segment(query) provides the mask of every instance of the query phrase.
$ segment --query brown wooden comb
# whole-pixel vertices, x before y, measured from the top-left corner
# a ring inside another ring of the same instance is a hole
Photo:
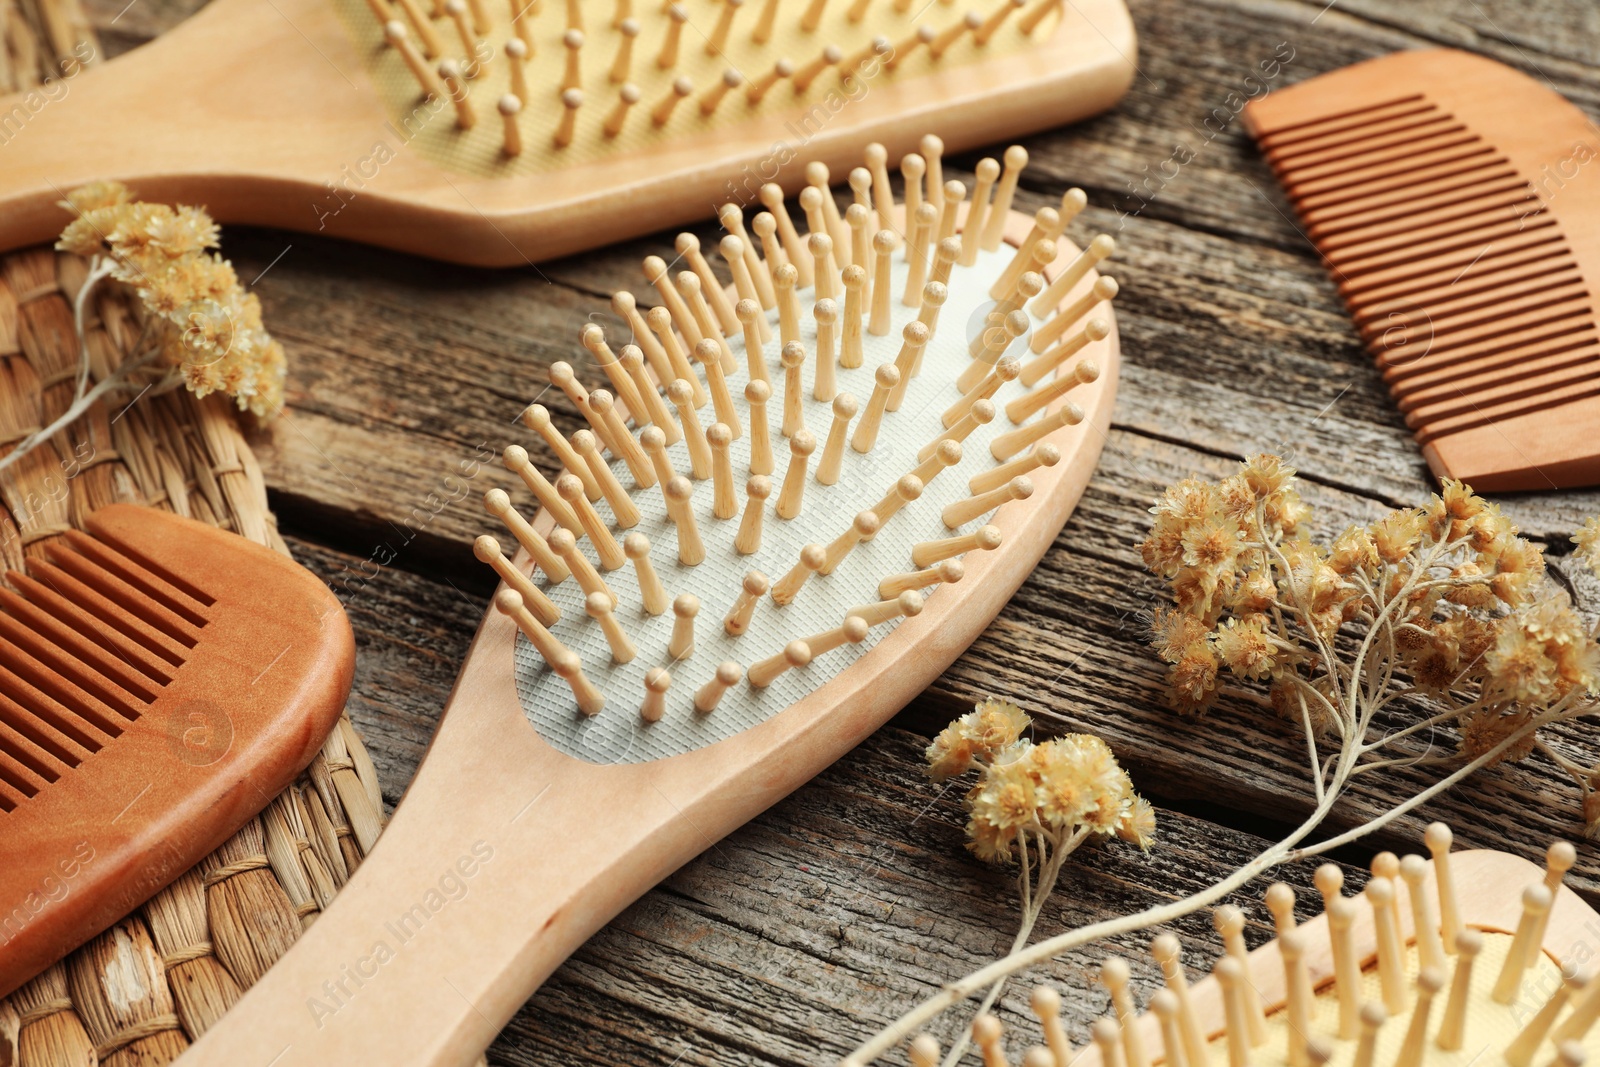
[[[1545,86],[1497,62],[1461,51],[1402,52],[1318,77],[1249,104],[1245,120],[1288,194],[1308,237],[1322,253],[1368,347],[1437,477],[1463,480],[1482,491],[1534,490],[1600,484],[1600,352],[1587,279],[1600,273],[1600,198],[1583,183],[1582,169],[1600,152],[1594,126],[1579,109]]]
[[[354,671],[354,640],[342,608],[324,584],[286,558],[224,531],[152,509],[114,504],[88,519],[89,533],[71,532],[0,590],[0,995],[4,995],[137,906],[205,856],[271,800],[313,757],[345,704]]]

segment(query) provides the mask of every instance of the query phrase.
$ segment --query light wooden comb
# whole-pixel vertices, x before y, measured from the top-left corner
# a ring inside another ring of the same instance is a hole
[[[1081,254],[1059,232],[1085,201],[1079,189],[1029,219],[1011,211],[998,160],[982,161],[973,197],[957,181],[913,193],[911,238],[895,251],[906,205],[852,203],[831,236],[833,198],[804,197],[814,229],[802,242],[780,201],[765,258],[730,233],[719,248],[737,283],[727,291],[686,234],[677,275],[652,257],[644,265],[666,302],[643,314],[625,292],[614,300],[640,342],[614,351],[596,326],[582,339],[624,402],[577,383],[565,362],[550,371],[590,424],[567,438],[536,403],[523,417],[572,468],[551,483],[516,445],[505,456],[545,508],[530,522],[509,495],[492,489],[484,502],[523,549],[514,563],[486,536],[476,552],[506,580],[478,634],[428,756],[381,842],[330,910],[189,1054],[196,1064],[326,1064],[354,1055],[389,1065],[466,1063],[580,942],[661,878],[828,765],[914,697],[974,640],[1049,548],[1090,478],[1109,421],[1119,356],[1107,300],[1116,286],[1095,272],[1110,239]],[[892,394],[901,369],[910,381],[902,398]],[[878,205],[895,230],[874,225]]]
[[[1432,860],[1383,852],[1373,862],[1373,876],[1359,896],[1342,895],[1343,873],[1332,863],[1318,870],[1315,881],[1326,910],[1308,923],[1295,923],[1293,890],[1279,882],[1264,898],[1279,936],[1246,953],[1241,910],[1223,905],[1213,914],[1226,948],[1206,978],[1190,985],[1176,936],[1161,933],[1150,946],[1166,982],[1139,1014],[1128,987],[1129,965],[1116,956],[1105,961],[1101,974],[1112,995],[1112,1014],[1091,1026],[1092,1043],[1074,1052],[1059,1019],[1060,996],[1050,987],[1038,987],[1031,998],[1046,1040],[1022,1056],[1023,1067],[1324,1067],[1453,1067],[1482,1062],[1518,1067],[1579,1067],[1600,1053],[1600,980],[1591,961],[1600,916],[1561,882],[1577,855],[1566,841],[1551,845],[1544,870],[1518,857],[1490,849],[1450,853],[1451,831],[1437,822],[1425,834]],[[1008,1065],[999,1022],[982,1015],[972,1029],[987,1067]],[[925,1035],[912,1044],[911,1063],[923,1067],[938,1063],[938,1047]]]
[[[228,532],[152,509],[113,504],[88,518],[89,534],[71,532],[0,590],[0,993],[6,994],[138,906],[228,838],[310,762],[343,708],[354,670],[354,640],[340,604],[323,583],[284,557]]]
[[[71,188],[101,177],[127,180],[148,200],[203,203],[217,220],[326,233],[459,262],[504,266],[551,258],[689,220],[729,198],[747,206],[763,182],[778,181],[791,193],[808,177],[789,163],[801,151],[818,166],[841,168],[873,140],[905,153],[930,126],[956,151],[1101,112],[1122,96],[1133,75],[1134,33],[1122,0],[978,0],[971,11],[923,0],[641,0],[227,0],[216,0],[171,33],[112,63],[73,70],[60,89],[0,99],[6,166],[0,170],[0,247],[16,247],[52,238],[63,222],[55,203]],[[402,31],[386,45],[387,24]]]
[[[1464,480],[1480,491],[1531,490],[1600,484],[1600,347],[1588,280],[1600,276],[1600,197],[1582,181],[1581,170],[1600,153],[1593,125],[1579,109],[1542,84],[1493,60],[1462,51],[1402,52],[1314,78],[1251,103],[1244,110],[1245,121],[1282,182],[1308,236],[1323,255],[1368,347],[1437,477]]]

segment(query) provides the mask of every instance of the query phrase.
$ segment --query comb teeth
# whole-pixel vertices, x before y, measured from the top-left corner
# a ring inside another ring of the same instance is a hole
[[[1588,125],[1576,109],[1515,72],[1482,58],[1439,52],[1380,60],[1334,73],[1249,105],[1246,121],[1324,260],[1398,406],[1439,476],[1467,480],[1484,490],[1590,484],[1600,479],[1600,452],[1582,431],[1600,394],[1600,344],[1586,272],[1597,268],[1589,218],[1593,197],[1567,185],[1587,159],[1573,154],[1588,141]]]
[[[11,811],[120,735],[156,699],[196,645],[213,599],[113,546],[75,531],[47,548],[48,560],[30,560],[29,574],[8,573],[11,589],[0,588],[0,811]]]

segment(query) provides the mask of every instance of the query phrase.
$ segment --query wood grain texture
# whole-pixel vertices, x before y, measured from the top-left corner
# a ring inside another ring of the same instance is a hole
[[[1113,427],[1095,481],[1044,563],[975,646],[891,726],[782,804],[710,849],[596,935],[511,1022],[489,1054],[492,1064],[826,1064],[938,985],[999,954],[1017,916],[1009,877],[964,856],[958,795],[929,787],[916,766],[928,733],[986,692],[1017,698],[1050,729],[1091,729],[1104,735],[1162,809],[1162,835],[1149,857],[1115,846],[1075,859],[1042,934],[1184,894],[1249,858],[1266,835],[1306,810],[1299,745],[1265,710],[1229,701],[1202,726],[1177,723],[1158,703],[1159,666],[1144,644],[1142,615],[1157,589],[1136,559],[1152,497],[1185,473],[1219,474],[1254,449],[1283,450],[1301,470],[1325,534],[1431,491],[1426,468],[1322,268],[1239,121],[1215,116],[1286,40],[1295,48],[1274,86],[1401,48],[1443,44],[1480,51],[1548,81],[1592,116],[1600,113],[1600,75],[1593,67],[1600,14],[1585,4],[1468,0],[1398,7],[1383,0],[1343,0],[1333,7],[1282,0],[1134,1],[1142,54],[1130,95],[1108,116],[1025,141],[1032,155],[1018,204],[1030,210],[1080,184],[1092,204],[1071,234],[1114,233],[1124,371]],[[637,262],[646,253],[671,257],[671,232],[534,268],[492,274],[293,235],[233,230],[226,251],[261,295],[268,322],[290,349],[293,415],[260,445],[278,511],[298,553],[345,598],[358,639],[355,718],[393,795],[410,779],[491,590],[469,550],[482,488],[511,481],[490,462],[461,499],[442,480],[462,461],[525,438],[510,423],[556,358],[572,360],[592,386],[602,377],[570,339],[590,314],[614,326],[607,297],[620,285],[648,295]],[[1426,818],[1453,819],[1461,848],[1491,845],[1535,859],[1552,836],[1579,832],[1571,784],[1538,760],[1493,772],[1371,844],[1415,851]],[[1574,492],[1497,498],[1528,534],[1560,551],[1600,494]],[[1076,1041],[1106,1001],[1091,979],[1102,953],[1092,949],[1054,964]],[[1585,845],[1569,881],[1592,902],[1600,888],[1600,857]],[[165,26],[166,0],[140,0],[113,28]],[[1157,975],[1138,941],[1116,946],[1133,959],[1142,998]],[[1252,915],[1252,943],[1266,936],[1258,885],[1235,900]],[[1186,941],[1216,948],[1208,916],[1184,924]],[[1341,826],[1372,810],[1373,794],[1357,794],[1337,814]],[[1572,577],[1581,605],[1600,608],[1597,586]],[[980,152],[951,161],[951,175],[967,180]],[[1007,994],[1004,1017],[1021,1025],[1022,995]],[[1308,866],[1281,875],[1311,897]],[[124,3],[92,4],[103,28]],[[571,430],[577,417],[557,394],[556,416]],[[1387,794],[1412,783],[1392,777],[1368,786]],[[1192,158],[1161,170],[1181,143]]]

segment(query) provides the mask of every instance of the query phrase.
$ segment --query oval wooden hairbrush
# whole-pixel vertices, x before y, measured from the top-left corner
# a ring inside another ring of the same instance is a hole
[[[1591,959],[1600,916],[1562,882],[1577,853],[1566,841],[1551,845],[1544,870],[1522,858],[1490,849],[1451,853],[1449,827],[1435,822],[1425,836],[1434,859],[1379,853],[1364,889],[1346,895],[1340,867],[1327,864],[1314,877],[1325,909],[1309,922],[1296,922],[1294,891],[1279,882],[1264,897],[1278,937],[1247,953],[1244,912],[1229,904],[1214,910],[1215,925],[1226,946],[1206,977],[1190,984],[1179,938],[1166,932],[1151,940],[1150,951],[1166,982],[1140,1013],[1136,1007],[1127,962],[1116,956],[1105,960],[1100,977],[1112,994],[1112,1012],[1090,1026],[1091,1042],[1074,1051],[1060,1017],[1061,996],[1048,986],[1035,989],[1030,1002],[1041,1023],[1043,1042],[1021,1057],[1022,1067],[1246,1067],[1324,1067],[1456,1067],[1488,1061],[1512,1067],[1580,1067],[1600,1053],[1600,982]],[[985,1015],[972,1028],[987,1065],[1009,1065],[1001,1025]],[[913,1067],[931,1067],[940,1060],[937,1043],[922,1035],[910,1047]]]
[[[96,179],[124,179],[147,200],[204,204],[218,221],[319,232],[468,264],[523,265],[684,222],[775,179],[793,191],[805,176],[787,163],[798,154],[841,168],[873,140],[902,153],[932,124],[953,151],[1082,118],[1114,105],[1131,82],[1136,43],[1123,0],[976,0],[971,11],[915,0],[689,0],[664,5],[653,0],[217,0],[155,42],[107,64],[69,67],[56,82],[0,100],[0,248],[50,240],[64,223],[55,203],[71,188]]]
[[[226,840],[310,763],[344,706],[354,670],[354,640],[341,607],[323,583],[290,560],[234,534],[153,509],[113,504],[88,518],[89,533],[71,532],[0,587],[0,995],[5,995],[138,906]]]
[[[493,489],[484,504],[521,550],[513,562],[494,537],[480,538],[476,553],[506,581],[481,627],[428,755],[381,843],[320,921],[189,1055],[198,1063],[324,1064],[355,1056],[387,1064],[462,1064],[482,1049],[537,985],[589,935],[662,877],[823,769],[920,692],[976,638],[1049,548],[1090,478],[1109,422],[1119,356],[1108,304],[1116,284],[1094,270],[1111,246],[1098,238],[1081,254],[1060,232],[1085,201],[1077,189],[1030,219],[1009,210],[1014,183],[1000,185],[1001,163],[984,160],[971,198],[959,181],[912,189],[913,204],[861,200],[839,214],[831,195],[807,190],[798,227],[779,197],[752,228],[771,237],[762,256],[730,232],[710,255],[691,234],[680,237],[678,271],[652,257],[643,265],[664,303],[644,313],[625,292],[614,299],[639,342],[614,349],[594,325],[581,336],[611,388],[589,391],[565,362],[551,367],[552,386],[570,395],[589,425],[567,437],[536,403],[522,417],[569,465],[547,478],[517,445],[504,454],[542,511]],[[726,290],[710,259],[727,266],[736,284]]]

